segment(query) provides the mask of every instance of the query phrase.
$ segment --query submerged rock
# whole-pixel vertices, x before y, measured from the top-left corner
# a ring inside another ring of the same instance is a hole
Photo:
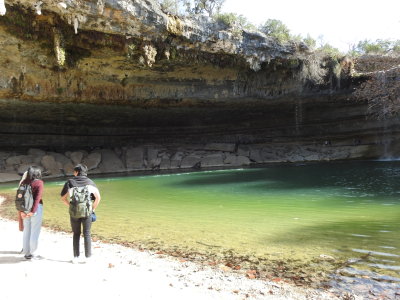
[[[335,261],[336,259],[332,256],[324,254],[322,254],[318,257],[322,260],[327,261]]]

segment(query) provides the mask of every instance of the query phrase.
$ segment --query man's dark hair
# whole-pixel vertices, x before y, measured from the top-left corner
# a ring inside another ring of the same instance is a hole
[[[87,176],[87,172],[88,168],[83,164],[79,164],[74,167],[74,172],[75,170],[78,174],[78,176]]]
[[[41,169],[39,167],[35,166],[30,166],[28,169],[27,179],[31,182],[36,179],[41,179],[42,177]]]

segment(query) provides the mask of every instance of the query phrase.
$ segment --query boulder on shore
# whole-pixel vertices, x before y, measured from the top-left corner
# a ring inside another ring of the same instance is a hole
[[[196,166],[201,160],[201,157],[192,155],[187,155],[189,156],[184,157],[181,162],[180,164],[180,168],[192,168]]]
[[[70,159],[71,159],[73,164],[76,165],[82,162],[83,157],[84,155],[83,153],[79,151],[75,151],[75,152],[70,153]]]
[[[126,171],[126,169],[122,161],[114,151],[105,149],[106,150],[100,150],[99,153],[101,154],[102,160],[98,167],[102,173],[108,173],[121,172]]]
[[[206,156],[201,159],[201,167],[213,167],[224,166],[224,154],[222,153],[217,153],[215,154],[211,154]]]
[[[91,153],[86,157],[83,160],[83,164],[85,164],[87,166],[88,170],[92,170],[97,168],[100,163],[101,163],[102,157],[100,152],[95,152]]]
[[[143,163],[144,159],[144,148],[142,147],[129,147],[126,151],[125,159],[126,161],[126,168],[129,170],[139,170],[144,169]]]
[[[250,165],[250,161],[248,157],[236,155],[230,155],[226,157],[224,161],[224,164],[231,166],[245,166]]]

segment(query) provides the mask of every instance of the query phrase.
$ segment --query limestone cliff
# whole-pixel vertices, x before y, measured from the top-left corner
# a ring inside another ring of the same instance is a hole
[[[346,58],[333,59],[313,53],[303,44],[293,43],[282,44],[260,33],[238,31],[204,17],[196,19],[183,19],[165,14],[156,2],[149,0],[52,1],[5,0],[5,13],[0,19],[0,147],[9,154],[3,156],[0,169],[18,169],[21,164],[7,164],[6,160],[18,154],[26,155],[29,148],[36,147],[51,153],[85,149],[84,156],[115,148],[123,170],[135,169],[132,164],[146,169],[177,167],[240,165],[276,161],[300,161],[379,157],[385,153],[388,143],[395,144],[398,136],[398,120],[392,115],[383,122],[374,116],[373,100],[378,92],[370,92],[377,72],[357,74],[353,62]],[[389,78],[395,92],[398,87],[398,70]],[[148,149],[157,149],[158,156],[147,159],[155,153]],[[218,144],[217,149],[210,149],[210,145]]]

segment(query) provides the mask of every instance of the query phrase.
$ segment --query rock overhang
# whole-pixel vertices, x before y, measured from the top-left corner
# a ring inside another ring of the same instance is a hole
[[[192,142],[198,140],[203,142],[225,140],[231,143],[254,143],[277,140],[290,141],[340,139],[350,141],[358,134],[361,121],[366,116],[365,101],[349,104],[348,100],[352,95],[354,87],[370,79],[370,75],[363,77],[352,77],[351,63],[344,59],[318,58],[302,43],[281,43],[259,32],[246,31],[236,32],[205,17],[194,19],[166,15],[155,1],[56,1],[6,0],[7,13],[0,17],[1,54],[0,59],[0,94],[3,109],[0,113],[4,128],[2,135],[11,139],[8,146],[21,145],[20,141],[31,135],[26,146],[65,148],[68,143],[75,146],[83,142],[88,147],[102,147],[108,143],[116,145],[128,145],[134,142]],[[23,121],[13,121],[22,108],[30,117]],[[350,120],[347,129],[336,126],[336,118]],[[372,120],[365,128],[380,128]],[[342,107],[351,107],[347,113]]]

